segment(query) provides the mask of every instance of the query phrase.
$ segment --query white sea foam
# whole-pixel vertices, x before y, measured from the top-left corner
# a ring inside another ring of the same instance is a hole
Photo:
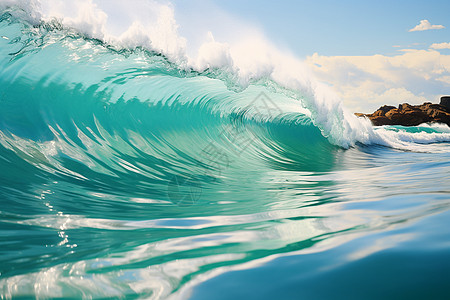
[[[409,132],[403,129],[398,130],[395,131],[383,126],[376,129],[371,139],[371,142],[402,150],[421,152],[449,152],[448,146],[446,147],[440,144],[435,143],[450,142],[450,127],[444,124],[423,124],[418,127],[435,129],[437,132],[428,132],[424,130],[416,132]]]

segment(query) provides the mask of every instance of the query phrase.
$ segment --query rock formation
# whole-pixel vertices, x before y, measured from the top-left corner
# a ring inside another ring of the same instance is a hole
[[[440,105],[444,106],[448,109],[450,109],[450,96],[444,96],[442,97],[441,98]]]
[[[445,96],[441,98],[440,104],[434,104],[427,102],[421,105],[411,105],[406,103],[402,104],[397,108],[393,106],[383,106],[373,113],[369,114],[356,113],[355,115],[362,117],[364,116],[369,118],[375,126],[386,125],[416,126],[423,123],[433,122],[440,123],[444,123],[450,126],[450,97]]]

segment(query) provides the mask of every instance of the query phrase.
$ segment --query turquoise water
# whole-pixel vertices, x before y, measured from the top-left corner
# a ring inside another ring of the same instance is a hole
[[[180,67],[160,54],[141,49],[118,49],[55,24],[32,25],[5,12],[0,21],[0,298],[86,298],[299,299],[448,299],[450,276],[450,129],[444,125],[425,125],[409,128],[397,126],[372,128],[367,132],[370,142],[350,141],[351,147],[342,147],[335,135],[346,130],[338,126],[328,134],[308,92],[286,90],[270,80],[260,79],[245,88],[237,84],[231,74],[217,70],[198,72]]]

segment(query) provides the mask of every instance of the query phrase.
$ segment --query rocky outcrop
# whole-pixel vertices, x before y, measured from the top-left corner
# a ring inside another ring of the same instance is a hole
[[[386,125],[416,126],[423,123],[433,122],[440,123],[444,123],[450,126],[450,97],[441,97],[441,104],[434,104],[427,102],[421,105],[411,105],[407,103],[402,104],[397,107],[391,106],[383,106],[373,113],[369,114],[356,113],[355,115],[362,117],[368,117],[375,126]]]
[[[441,97],[440,101],[440,105],[441,105],[447,108],[448,109],[450,109],[450,96],[444,96],[442,97]]]

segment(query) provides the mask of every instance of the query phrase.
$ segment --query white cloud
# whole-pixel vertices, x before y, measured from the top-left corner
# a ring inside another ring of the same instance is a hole
[[[433,43],[430,47],[430,48],[435,49],[450,49],[450,43],[445,43],[446,42],[442,43]]]
[[[443,76],[438,79],[436,79],[445,83],[450,86],[450,76]]]
[[[315,54],[307,58],[306,62],[320,81],[330,84],[343,100],[345,105],[353,112],[372,112],[380,106],[385,104],[396,105],[406,102],[413,104],[419,104],[425,101],[437,102],[440,95],[447,93],[450,88],[450,55],[443,55],[434,50],[409,50],[395,56],[376,55],[372,56],[322,56]]]
[[[420,23],[413,28],[409,30],[409,32],[420,31],[430,30],[435,29],[442,29],[446,28],[442,25],[433,25],[427,20],[421,20]]]

